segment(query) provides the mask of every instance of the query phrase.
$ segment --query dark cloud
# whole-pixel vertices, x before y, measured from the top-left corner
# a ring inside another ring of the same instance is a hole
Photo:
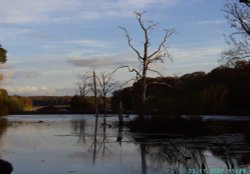
[[[73,58],[68,60],[68,64],[69,63],[76,66],[92,68],[101,68],[111,66],[116,67],[114,66],[121,65],[132,65],[136,63],[135,61],[126,61],[119,59],[120,60],[113,58],[109,58],[102,57],[98,58],[93,58],[85,59]]]

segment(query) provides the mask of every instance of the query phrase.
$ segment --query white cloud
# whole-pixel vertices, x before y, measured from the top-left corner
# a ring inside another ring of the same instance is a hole
[[[0,13],[1,18],[2,18],[1,22],[10,23],[19,23],[40,22],[48,20],[49,20],[49,16],[50,18],[54,13],[62,11],[60,10],[66,11],[70,11],[73,6],[76,5],[76,1],[72,0],[68,1],[54,0],[45,0],[41,1],[25,0],[17,0],[7,1],[1,0]]]
[[[53,22],[68,21],[70,22],[79,20],[112,17],[118,17],[131,16],[131,12],[135,10],[146,10],[155,6],[160,7],[164,6],[167,7],[183,0],[157,0],[159,1],[151,0],[88,0],[44,0],[40,1],[28,0],[13,0],[9,1],[1,0],[0,13],[1,23],[12,23],[17,24],[19,23],[48,22],[48,21]]]
[[[1,64],[0,62],[0,70],[7,69],[12,69],[12,65],[8,64],[9,63]]]
[[[59,38],[59,37],[45,32],[35,31],[30,31],[26,33],[25,32],[24,36],[32,38],[41,39],[50,40],[54,40]]]
[[[206,20],[204,21],[199,21],[198,24],[203,25],[215,25],[220,24],[224,24],[227,22],[224,20]]]
[[[32,32],[32,30],[28,29],[12,28],[0,28],[0,39],[2,43],[5,42],[17,42],[20,36],[22,36],[28,33]],[[3,47],[5,46],[3,43]],[[1,9],[1,5],[0,7]],[[0,13],[1,15],[1,11]],[[1,24],[1,20],[0,22]]]
[[[62,42],[65,44],[69,44],[74,46],[87,47],[106,47],[110,46],[111,43],[106,42],[97,40],[69,40]]]
[[[34,78],[42,75],[43,74],[37,71],[18,71],[17,73],[16,71],[15,78],[26,78],[24,79]]]
[[[188,61],[190,61],[203,58],[206,57],[218,57],[221,53],[223,50],[223,48],[219,46],[216,45],[214,46],[201,47],[185,48],[186,49],[180,48],[169,48],[169,50],[175,62],[175,60]]]
[[[12,87],[8,86],[4,88],[8,91],[9,95],[13,95],[28,96],[37,96],[41,95],[54,96],[74,95],[76,90],[74,89],[76,88],[54,88],[46,86],[39,87],[37,86],[20,86]]]
[[[0,72],[0,76],[1,75],[3,79],[0,78],[0,85],[3,85],[10,84],[13,78],[15,77],[16,73],[14,71],[10,70],[8,70]]]

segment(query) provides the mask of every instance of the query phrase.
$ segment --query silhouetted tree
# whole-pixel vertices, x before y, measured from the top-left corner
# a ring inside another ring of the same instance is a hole
[[[180,77],[167,77],[147,78],[147,99],[145,105],[149,114],[152,111],[159,114],[164,113],[164,115],[169,114],[244,114],[250,114],[250,103],[248,102],[250,99],[250,61],[237,61],[234,67],[221,66],[214,69],[210,73],[196,72],[190,74],[186,74]],[[124,90],[114,92],[112,98],[112,108],[117,111],[119,107],[119,100],[122,100],[124,110],[135,110],[139,108],[140,104],[140,98],[139,94],[141,90],[140,80],[138,81],[131,87],[122,89]]]
[[[88,74],[86,73],[84,74],[79,76],[79,79],[77,83],[76,82],[77,88],[77,94],[78,92],[80,96],[86,96],[89,91],[88,90],[88,85],[90,78]]]
[[[88,112],[93,112],[93,109],[94,107],[90,100],[90,97],[82,96],[78,96],[74,95],[76,96],[72,97],[71,102],[70,101],[71,108],[73,111]]]
[[[228,44],[229,48],[228,50],[222,52],[222,57],[220,61],[224,62],[229,66],[235,66],[235,62],[239,61],[240,60],[245,60],[250,58],[250,2],[246,0],[240,0],[240,2],[237,1],[239,0],[228,0],[224,7],[223,11],[225,12],[225,17],[227,20],[229,24],[235,31],[227,37],[226,42]]]
[[[156,49],[150,53],[150,47],[153,47],[150,38],[150,34],[155,27],[156,27],[158,23],[153,23],[155,22],[143,19],[143,14],[145,13],[141,13],[135,12],[135,15],[140,27],[141,28],[144,35],[143,51],[141,52],[136,48],[133,46],[132,42],[133,40],[129,34],[129,33],[125,27],[120,27],[125,33],[128,42],[128,46],[136,53],[140,68],[132,68],[126,65],[118,67],[117,69],[122,68],[127,68],[130,72],[134,72],[136,75],[136,80],[140,80],[141,82],[141,112],[138,116],[142,119],[144,118],[143,113],[144,113],[146,97],[147,86],[147,82],[146,81],[148,72],[150,71],[158,74],[161,75],[157,70],[152,67],[152,65],[158,62],[164,63],[164,58],[166,57],[170,58],[170,57],[167,50],[166,43],[167,39],[174,33],[174,29],[165,29],[164,31],[165,33],[162,40]]]
[[[103,119],[103,124],[106,125],[106,119],[107,103],[107,95],[109,95],[117,86],[117,82],[115,82],[114,78],[112,73],[102,72],[100,74],[96,76],[97,84],[97,89],[99,92],[103,102],[103,112],[104,114]]]

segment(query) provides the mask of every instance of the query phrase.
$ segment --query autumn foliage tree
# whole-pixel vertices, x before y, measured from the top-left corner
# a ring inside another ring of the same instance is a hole
[[[8,96],[7,91],[6,91],[2,89],[0,89],[0,116],[3,115],[7,115],[9,111],[8,104]],[[0,44],[0,62],[1,64],[6,62],[7,60],[7,52]],[[3,76],[4,75],[0,74],[0,80],[2,80]]]
[[[7,52],[0,44],[0,63],[5,63],[7,59],[7,54],[6,56]]]

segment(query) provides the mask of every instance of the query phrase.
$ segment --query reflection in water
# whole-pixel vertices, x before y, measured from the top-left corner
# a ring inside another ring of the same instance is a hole
[[[118,130],[116,142],[118,142],[120,146],[122,146],[123,132],[123,125],[119,124],[118,126]]]
[[[73,120],[72,122],[71,120],[71,125],[73,133],[73,134],[78,135],[79,138],[78,143],[85,143],[86,139],[85,132],[85,127],[86,121],[84,120]]]
[[[142,174],[147,174],[147,168],[146,153],[146,145],[143,143],[140,144],[141,156],[141,162]]]
[[[71,122],[71,125],[73,133],[78,136],[79,142],[78,140],[78,144],[83,144],[83,146],[88,146],[88,152],[92,154],[92,161],[94,167],[99,153],[103,158],[109,152],[113,151],[108,149],[112,149],[112,143],[109,143],[113,141],[114,140],[108,140],[107,137],[107,132],[106,132],[109,127],[110,130],[110,124],[99,124],[99,117],[95,117],[94,125],[87,125],[87,127],[90,126],[94,129],[90,129],[86,130],[86,121],[84,120],[76,120]],[[121,146],[122,134],[122,127],[119,127],[119,131],[117,139]]]
[[[140,144],[141,162],[141,174],[152,173],[156,169],[163,172],[176,174],[180,173],[187,173],[188,169],[193,169],[197,173],[212,173],[216,171],[221,170],[225,173],[235,172],[236,173],[240,171],[245,174],[250,165],[249,158],[245,157],[250,155],[250,148],[249,144],[245,140],[244,131],[240,133],[241,132],[227,134],[228,130],[224,130],[222,135],[213,135],[196,137],[178,136],[158,135],[155,139],[155,135],[149,134],[143,134],[143,136],[139,134],[132,134],[134,140]]]
[[[4,134],[8,126],[8,121],[4,118],[0,118],[0,141],[3,134]]]
[[[250,148],[248,143],[244,140],[247,140],[246,135],[239,132],[236,133],[229,131],[226,127],[225,130],[220,130],[220,135],[213,135],[188,137],[183,135],[176,136],[172,136],[165,134],[159,134],[156,136],[152,134],[135,133],[129,134],[139,145],[139,152],[140,156],[134,158],[140,159],[140,164],[141,168],[139,173],[143,174],[154,173],[163,173],[178,174],[187,173],[188,169],[193,169],[199,173],[211,173],[215,168],[222,169],[228,173],[229,170],[237,169],[241,168],[242,169],[248,168],[249,163],[245,163],[250,152]],[[111,130],[104,125],[99,125],[95,118],[94,132],[92,140],[93,144],[89,145],[93,147],[92,151],[93,155],[93,164],[95,164],[98,153],[104,158],[106,154],[106,148],[109,148],[112,154],[115,150],[112,146],[112,141],[117,142],[121,148],[124,136],[124,127],[121,124],[116,127],[117,132],[114,140],[109,138],[113,136],[107,136],[107,129]],[[85,122],[79,123],[73,123],[77,127],[72,126],[73,130],[78,130],[78,135],[85,137],[86,133],[84,127]],[[80,139],[84,139],[83,143],[86,145],[91,139],[79,138]],[[219,159],[217,162],[212,162],[215,157]],[[102,129],[98,129],[98,127],[102,127]],[[220,129],[223,129],[223,125]],[[138,173],[135,169],[136,173]]]
[[[95,120],[94,136],[94,140],[93,144],[94,142],[93,156],[93,165],[95,165],[96,157],[96,152],[97,142],[97,138],[98,124],[98,115],[96,115]]]
[[[3,174],[11,174],[11,173],[13,170],[12,164],[8,162],[1,159],[0,160],[0,173]]]
[[[213,128],[212,134],[204,136],[187,136],[181,135],[134,132],[130,132],[126,126],[118,126],[118,118],[106,117],[107,121],[112,127],[101,125],[93,115],[87,116],[65,116],[56,116],[11,116],[1,124],[0,131],[0,135],[4,135],[0,142],[0,156],[11,161],[15,169],[12,174],[20,174],[35,173],[39,174],[50,173],[58,173],[62,174],[75,173],[110,174],[108,173],[135,174],[186,174],[189,168],[200,171],[195,173],[208,173],[215,168],[220,168],[225,170],[224,174],[228,174],[229,169],[250,169],[249,123],[244,126],[239,125],[241,131],[231,131],[236,129],[230,125],[228,127],[220,123],[219,130]],[[43,123],[38,121],[43,119]]]

